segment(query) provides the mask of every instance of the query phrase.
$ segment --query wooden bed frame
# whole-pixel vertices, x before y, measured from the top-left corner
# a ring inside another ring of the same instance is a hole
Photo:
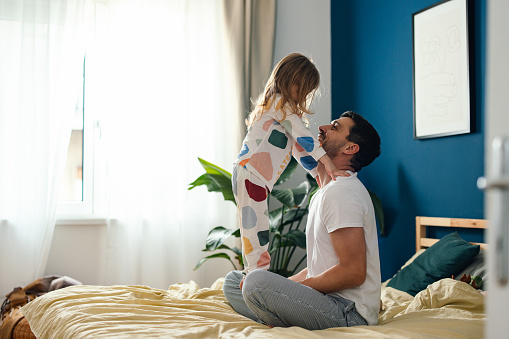
[[[430,247],[440,239],[428,238],[426,234],[427,232],[427,227],[433,226],[444,227],[479,229],[487,229],[487,221],[484,219],[462,219],[448,218],[432,217],[416,216],[416,252],[421,249]],[[471,243],[473,244],[480,245],[481,249],[488,250],[488,244],[484,243]]]

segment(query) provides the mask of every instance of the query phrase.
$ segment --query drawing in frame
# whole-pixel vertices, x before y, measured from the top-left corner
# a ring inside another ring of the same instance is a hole
[[[471,115],[470,106],[469,61],[468,32],[468,15],[467,0],[444,0],[413,14],[412,18],[413,40],[413,83],[414,125],[414,139],[421,139],[439,137],[460,134],[470,133]]]

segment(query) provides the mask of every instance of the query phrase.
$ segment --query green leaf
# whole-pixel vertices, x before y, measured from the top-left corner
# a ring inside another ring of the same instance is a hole
[[[217,250],[221,250],[224,249],[232,251],[234,251],[233,249],[226,245],[223,244],[219,246],[215,249]],[[207,252],[210,251],[206,248],[201,251]]]
[[[231,180],[231,173],[225,170],[220,167],[200,158],[198,158],[198,159],[202,166],[206,171],[206,173],[211,174],[217,174],[222,176],[227,177]]]
[[[234,247],[229,249],[234,252],[237,256],[241,256],[242,254],[241,248],[240,250],[238,247]]]
[[[307,173],[306,174],[306,178],[310,184],[311,185],[311,189],[318,188],[318,184],[315,178],[313,178],[311,174]]]
[[[217,180],[214,180],[213,176],[207,173],[205,173],[198,178],[193,182],[188,185],[191,186],[187,189],[190,190],[196,187],[206,185],[209,192],[221,192],[221,189],[217,182]]]
[[[228,254],[224,253],[216,253],[201,259],[197,264],[194,269],[195,270],[197,270],[202,264],[210,259],[217,258],[224,258],[228,260],[232,263],[233,267],[236,268],[235,264],[233,262]]]
[[[220,175],[214,174],[208,174],[210,173],[206,174],[210,179],[218,188],[218,189],[223,195],[224,200],[229,201],[231,201],[235,203],[232,187],[231,177],[228,177]]]
[[[306,216],[308,212],[307,208],[302,209],[298,208],[300,209],[293,209],[288,211],[283,217],[283,222],[281,223],[283,226],[294,223],[300,221]]]
[[[308,182],[303,182],[296,188],[292,190],[294,197],[294,204],[296,207],[300,207],[303,205],[308,194],[310,192],[311,186]]]
[[[291,209],[284,205],[274,210],[269,212],[269,220],[270,232],[275,232],[281,225],[282,220],[281,218]],[[287,221],[286,224],[288,223]]]
[[[233,196],[232,183],[232,174],[220,167],[200,158],[197,159],[205,170],[205,174],[201,175],[198,179],[189,184],[189,190],[190,190],[198,186],[206,185],[209,192],[222,192],[224,200],[229,201],[235,202],[235,197]]]
[[[269,253],[271,254],[279,248],[279,245],[281,241],[281,235],[279,231],[275,231],[271,233],[271,238],[269,244]]]
[[[292,208],[294,205],[294,200],[293,195],[290,189],[279,190],[273,189],[270,194],[273,196],[284,205],[289,208]]]
[[[311,186],[310,191],[309,197],[309,201],[311,201],[311,199],[316,193],[319,189],[318,183],[317,183],[316,179],[312,177],[308,172],[306,175],[306,177]]]
[[[207,237],[206,242],[206,251],[213,251],[219,248],[224,242],[228,238],[236,232],[239,231],[238,229],[227,229],[222,226],[217,226],[210,231]]]
[[[306,247],[306,237],[305,233],[299,230],[291,230],[282,237],[288,240],[295,245],[301,248],[305,249]]]
[[[224,200],[229,201],[235,202],[232,190],[231,174],[225,170],[202,159],[198,158],[203,168],[205,169],[206,173],[202,175],[193,182],[189,184],[188,191],[198,186],[206,185],[208,192],[219,192],[223,194]]]
[[[298,163],[292,155],[290,162],[283,172],[275,184],[275,186],[279,185],[287,181],[293,174],[298,166]]]
[[[302,206],[309,191],[311,187],[308,182],[302,182],[297,188],[280,190],[275,190],[277,189],[272,190],[271,195],[273,196],[284,205],[290,208]]]
[[[241,268],[241,271],[244,267],[244,266],[242,254],[239,254],[235,256],[234,259],[236,259],[238,262]]]
[[[380,198],[373,192],[369,190],[368,191],[369,193],[374,207],[375,215],[380,231],[380,236],[384,237],[386,235],[385,230],[385,224],[383,206]]]
[[[217,250],[221,250],[223,249],[231,251],[235,254],[235,259],[237,259],[242,256],[242,250],[237,247],[230,248],[229,246],[223,244],[218,247],[217,246]],[[202,250],[205,251],[209,251],[206,249]],[[241,261],[238,262],[241,263]]]
[[[270,232],[274,232],[278,228],[282,218],[285,209],[288,209],[284,206],[281,207],[275,210],[269,212],[269,226]]]

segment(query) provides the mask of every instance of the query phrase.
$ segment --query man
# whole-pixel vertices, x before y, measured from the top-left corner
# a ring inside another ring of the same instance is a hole
[[[228,300],[236,311],[256,321],[272,326],[298,326],[311,330],[349,326],[377,324],[380,294],[380,274],[377,233],[373,206],[369,194],[357,177],[357,172],[372,162],[380,153],[380,138],[375,129],[361,115],[348,111],[329,125],[320,126],[319,141],[338,169],[349,170],[350,177],[337,177],[335,181],[330,178],[323,166],[319,165],[317,179],[320,188],[311,201],[306,229],[307,243],[307,267],[296,275],[286,278],[265,270],[255,270],[244,276],[238,271],[232,271],[226,276],[223,290]]]

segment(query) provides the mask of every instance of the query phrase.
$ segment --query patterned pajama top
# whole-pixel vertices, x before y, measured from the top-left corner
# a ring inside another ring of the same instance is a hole
[[[270,108],[256,121],[251,126],[243,142],[242,148],[235,163],[246,168],[262,180],[270,191],[290,161],[292,154],[303,168],[316,178],[316,168],[319,160],[325,153],[319,142],[311,133],[299,115],[293,114],[288,104],[284,107],[287,114],[284,121],[280,103],[281,97],[277,95]]]

